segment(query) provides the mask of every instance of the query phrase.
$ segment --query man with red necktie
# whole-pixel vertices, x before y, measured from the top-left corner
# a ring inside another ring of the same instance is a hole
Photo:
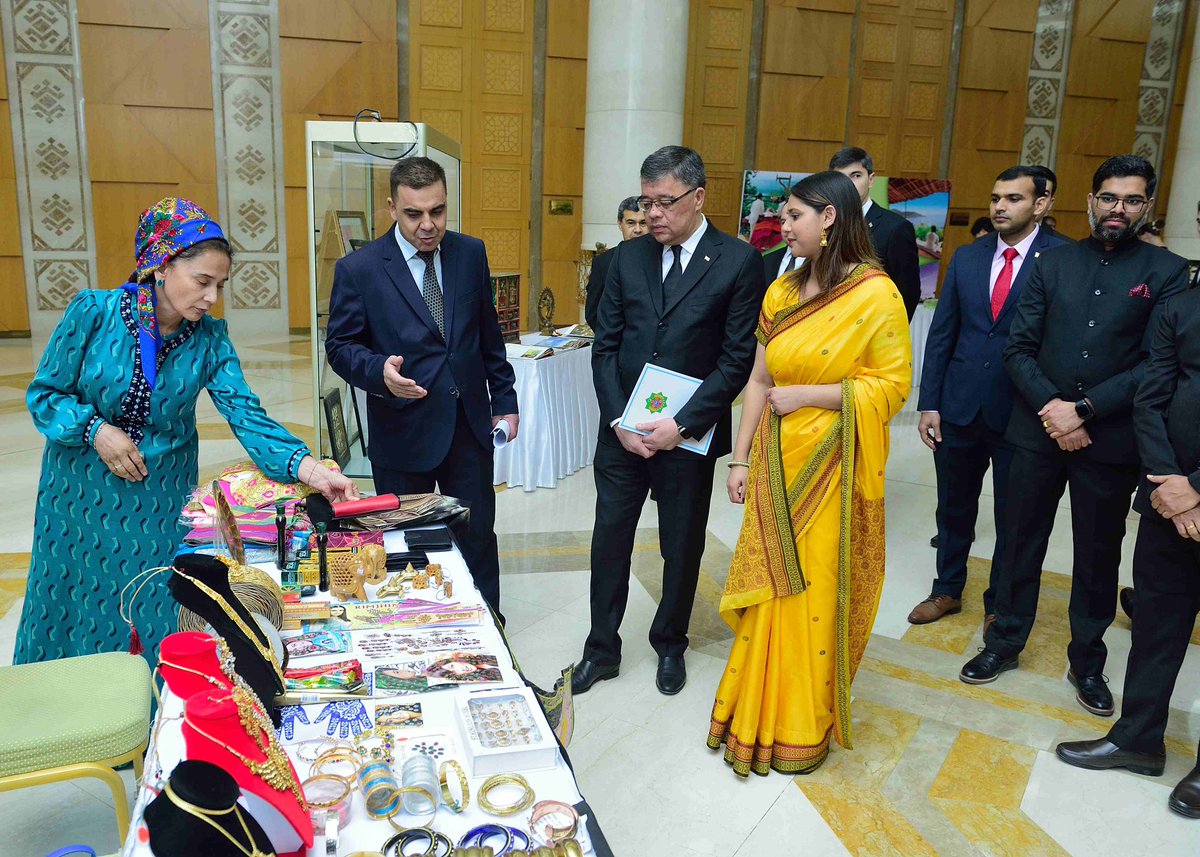
[[[914,608],[907,619],[913,624],[925,624],[960,611],[983,478],[991,464],[997,537],[993,561],[993,580],[1003,555],[1003,518],[1007,500],[1008,472],[1014,449],[1003,439],[1013,404],[1013,387],[1003,367],[1002,354],[1019,295],[1040,253],[1064,241],[1037,224],[1050,196],[1045,177],[1029,166],[1014,166],[998,175],[991,195],[990,212],[996,231],[957,251],[950,262],[927,341],[921,380],[919,437],[934,453],[938,492],[936,576],[929,596]],[[983,595],[985,617],[992,615],[992,586]]]
[[[984,630],[984,650],[961,668],[960,679],[973,685],[993,682],[1002,671],[1015,669],[1035,621],[1042,568],[1061,496],[1070,487],[1073,553],[1067,676],[1082,707],[1098,716],[1111,716],[1115,706],[1103,674],[1107,653],[1103,637],[1114,616],[1121,549],[1132,494],[1139,480],[1139,456],[1133,422],[1133,399],[1146,372],[1151,339],[1166,305],[1187,287],[1187,262],[1179,256],[1138,240],[1136,232],[1152,211],[1157,178],[1153,166],[1140,155],[1110,157],[1097,169],[1087,199],[1090,236],[1043,252],[1021,293],[1004,354],[1005,367],[1019,395],[1005,437],[1015,447],[1010,470],[1002,563],[992,576],[996,620]]]

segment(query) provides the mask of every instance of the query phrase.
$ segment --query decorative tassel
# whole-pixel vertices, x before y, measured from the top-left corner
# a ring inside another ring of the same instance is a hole
[[[133,655],[139,655],[143,654],[145,650],[138,632],[131,622],[130,625],[130,639],[129,652]]]

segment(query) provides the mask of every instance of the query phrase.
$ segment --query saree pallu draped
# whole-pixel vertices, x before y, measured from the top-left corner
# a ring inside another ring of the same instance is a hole
[[[743,522],[720,607],[722,617],[735,631],[733,647],[716,694],[708,742],[714,750],[725,744],[725,758],[738,774],[801,773],[817,768],[827,755],[831,735],[842,747],[851,748],[850,686],[869,639],[882,587],[884,568],[884,474],[889,445],[888,423],[903,405],[911,384],[911,346],[903,303],[893,282],[877,269],[863,265],[830,291],[799,303],[783,278],[774,282],[765,297],[757,336],[766,349],[766,366],[776,386],[841,384],[841,409],[803,408],[781,417],[765,407],[752,445]]]

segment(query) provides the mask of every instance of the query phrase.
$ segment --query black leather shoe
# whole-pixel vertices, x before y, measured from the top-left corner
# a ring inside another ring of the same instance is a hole
[[[619,663],[607,666],[603,666],[591,660],[583,659],[574,668],[572,679],[572,693],[577,695],[585,692],[597,682],[614,678],[618,676],[620,667]]]
[[[1165,747],[1154,754],[1137,752],[1124,750],[1106,739],[1102,738],[1093,740],[1064,742],[1057,745],[1056,754],[1061,760],[1076,767],[1094,770],[1102,770],[1116,768],[1125,768],[1134,773],[1151,776],[1161,776],[1165,766]],[[1196,791],[1197,811],[1200,812],[1200,791]]]
[[[1191,818],[1200,818],[1200,765],[1198,765],[1178,783],[1170,795],[1168,805],[1173,812]]]
[[[656,684],[659,691],[666,695],[675,695],[686,685],[686,669],[683,656],[661,656],[659,660],[656,678]]]
[[[1135,590],[1131,587],[1120,588],[1118,600],[1120,607],[1132,623],[1135,597]]]
[[[1091,713],[1099,716],[1108,717],[1114,714],[1114,702],[1104,677],[1100,674],[1081,678],[1076,677],[1071,670],[1068,674],[1069,681],[1078,690],[1076,698],[1080,705]]]
[[[959,674],[960,680],[969,684],[984,684],[994,682],[1001,672],[1016,669],[1020,660],[1016,654],[1010,658],[1006,658],[991,650],[984,648],[979,654],[964,665]]]

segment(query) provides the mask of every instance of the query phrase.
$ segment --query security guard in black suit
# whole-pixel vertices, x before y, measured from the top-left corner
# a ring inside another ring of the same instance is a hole
[[[1141,514],[1132,570],[1137,592],[1138,621],[1133,624],[1120,719],[1104,738],[1059,744],[1057,756],[1071,765],[1092,769],[1122,767],[1158,776],[1166,765],[1164,741],[1173,690],[1186,653],[1200,605],[1200,431],[1200,292],[1192,288],[1166,306],[1134,404],[1133,418],[1144,475],[1133,507]],[[1167,802],[1171,810],[1188,817],[1200,818],[1200,768],[1198,764],[1174,789]]]
[[[1102,674],[1107,654],[1102,637],[1114,617],[1120,550],[1131,496],[1138,480],[1139,460],[1133,429],[1132,401],[1143,374],[1155,324],[1170,298],[1186,289],[1187,264],[1181,257],[1137,240],[1136,231],[1152,207],[1156,176],[1148,160],[1124,154],[1106,160],[1096,172],[1088,199],[1092,236],[1042,253],[1022,294],[1003,357],[1019,396],[1005,436],[1016,448],[1010,471],[1011,484],[1004,565],[994,577],[996,621],[985,632],[983,652],[964,666],[959,678],[974,685],[994,681],[999,672],[1015,668],[1035,620],[1042,566],[1061,493],[1070,485],[1074,555],[1070,618],[1072,637],[1067,652],[1079,703],[1100,717],[1113,714],[1112,698]]]
[[[595,334],[597,328],[599,308],[608,272],[614,257],[611,249],[594,256],[586,290],[585,321]],[[647,233],[648,229],[645,213],[638,208],[638,196],[630,196],[621,201],[618,207],[617,223],[624,242]]]
[[[839,171],[851,178],[859,192],[863,205],[863,214],[869,230],[873,247],[886,272],[896,285],[902,297],[910,322],[920,301],[921,288],[920,270],[915,231],[911,222],[895,212],[880,206],[870,199],[869,192],[876,175],[872,157],[863,148],[847,147],[838,151],[830,160],[829,169]]]

